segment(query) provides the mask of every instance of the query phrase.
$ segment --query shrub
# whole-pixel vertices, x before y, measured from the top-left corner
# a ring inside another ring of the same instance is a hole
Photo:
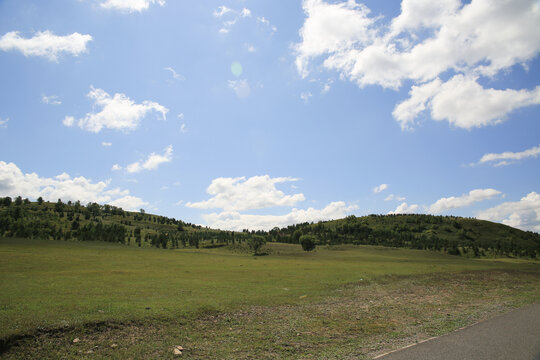
[[[311,251],[315,249],[316,247],[316,242],[317,240],[315,236],[311,235],[302,235],[299,240],[303,250],[306,251]]]
[[[254,255],[259,255],[259,251],[266,243],[266,239],[262,236],[258,235],[254,235],[249,238],[247,242],[250,249],[253,251]]]

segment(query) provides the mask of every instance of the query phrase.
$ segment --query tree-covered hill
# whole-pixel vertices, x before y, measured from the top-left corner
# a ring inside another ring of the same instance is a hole
[[[473,256],[507,256],[540,258],[540,234],[520,230],[501,224],[470,218],[416,214],[398,215],[372,215],[361,217],[350,216],[339,220],[292,225],[281,229],[276,227],[270,231],[248,231],[236,232],[211,229],[172,218],[145,213],[142,209],[138,212],[130,212],[114,206],[91,203],[83,205],[78,202],[63,203],[60,199],[55,203],[45,202],[41,198],[34,202],[18,197],[14,199],[0,197],[0,237],[11,237],[113,242],[142,247],[178,248],[187,247],[212,247],[245,243],[275,242],[298,243],[301,235],[313,235],[316,245],[330,245],[347,244],[413,248],[447,252],[454,255]]]
[[[312,224],[306,223],[291,226],[281,229],[274,229],[269,232],[279,241],[296,243],[302,234],[316,235],[320,244],[362,244],[444,251],[454,254],[478,256],[483,255],[502,255],[532,257],[540,256],[540,234],[532,232],[527,232],[501,224],[472,218],[466,218],[451,216],[437,216],[421,214],[401,214],[397,215],[371,215],[362,217],[350,216],[343,219]]]

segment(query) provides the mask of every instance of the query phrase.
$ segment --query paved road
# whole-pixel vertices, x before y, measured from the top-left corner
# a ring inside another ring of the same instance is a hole
[[[376,358],[378,360],[487,360],[540,360],[540,303],[531,305],[485,321],[441,337],[437,338]]]

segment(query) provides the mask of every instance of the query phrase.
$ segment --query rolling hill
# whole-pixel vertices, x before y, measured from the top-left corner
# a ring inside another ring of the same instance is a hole
[[[13,199],[0,197],[0,236],[7,237],[54,239],[58,240],[103,241],[142,247],[152,246],[161,248],[208,247],[242,244],[255,237],[270,242],[297,243],[302,235],[315,236],[317,245],[336,245],[340,244],[373,245],[440,251],[469,257],[490,256],[502,256],[538,258],[540,254],[540,234],[520,230],[501,224],[476,219],[450,216],[435,216],[422,214],[350,216],[343,219],[293,225],[283,228],[275,228],[269,231],[251,231],[236,232],[211,229],[172,218],[147,213],[143,210],[136,212],[125,211],[118,207],[90,203],[85,206],[77,202],[63,203],[60,199],[57,203],[46,202],[41,199],[35,202],[19,197]]]

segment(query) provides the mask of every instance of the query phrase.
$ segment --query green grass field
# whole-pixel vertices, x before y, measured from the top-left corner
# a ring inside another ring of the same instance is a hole
[[[94,242],[67,242],[40,240],[0,239],[0,335],[3,358],[57,358],[61,357],[112,358],[173,358],[173,345],[185,346],[184,358],[364,358],[418,338],[440,334],[491,315],[540,299],[540,263],[531,261],[477,260],[424,251],[364,246],[345,246],[319,249],[305,254],[298,245],[268,244],[270,255],[257,257],[225,248],[198,250],[166,250],[132,247]]]

